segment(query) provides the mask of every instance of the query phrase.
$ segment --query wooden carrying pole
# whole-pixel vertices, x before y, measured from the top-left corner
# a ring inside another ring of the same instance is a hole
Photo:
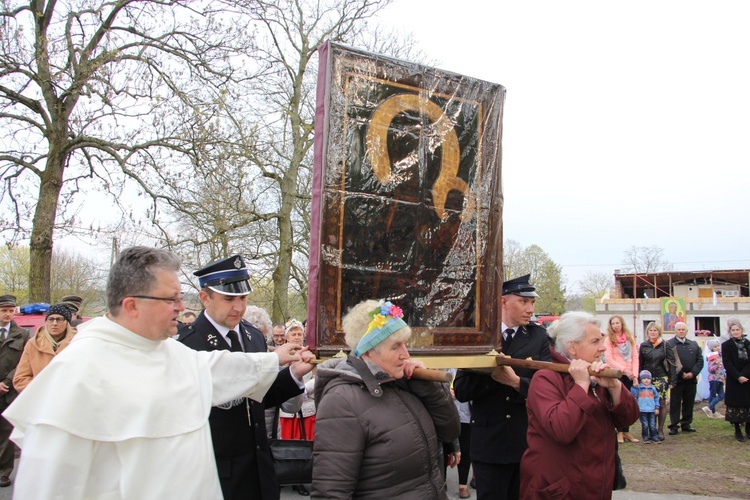
[[[443,368],[458,368],[491,373],[497,366],[504,365],[520,368],[526,368],[535,370],[548,369],[561,373],[568,373],[568,369],[569,365],[564,363],[556,363],[526,359],[517,359],[494,354],[487,355],[461,356],[418,356],[411,358],[423,361],[426,367],[438,369]],[[611,369],[605,369],[600,372],[590,372],[591,375],[609,378],[621,378],[622,374],[621,370]]]
[[[415,368],[412,378],[420,380],[443,382],[444,383],[450,383],[452,379],[451,373],[446,371],[427,368]],[[314,359],[311,364],[319,364],[331,358]]]
[[[491,354],[487,355],[426,356],[415,356],[410,359],[424,362],[426,369],[418,368],[414,370],[413,378],[421,380],[437,381],[446,383],[451,381],[451,373],[442,370],[450,368],[465,369],[484,372],[490,374],[498,366],[504,365],[519,368],[524,368],[536,370],[549,369],[561,373],[568,373],[569,364],[548,362],[526,359],[518,359],[497,355]],[[608,378],[622,378],[622,370],[610,369],[605,369],[598,373],[589,371],[591,375]],[[326,359],[316,360],[312,361],[317,365]]]
[[[434,381],[446,383],[450,383],[452,379],[452,375],[450,372],[433,369],[425,368],[416,368],[413,373],[412,378],[420,380]]]

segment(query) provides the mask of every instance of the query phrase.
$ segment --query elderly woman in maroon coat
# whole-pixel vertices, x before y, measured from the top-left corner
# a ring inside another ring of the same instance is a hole
[[[619,379],[591,376],[588,369],[597,372],[608,366],[599,361],[605,349],[598,322],[592,315],[582,312],[571,312],[563,315],[558,326],[555,348],[552,352],[552,361],[570,365],[567,375],[548,370],[539,370],[532,379],[527,400],[529,423],[527,437],[529,447],[521,461],[521,497],[527,499],[567,498],[586,499],[611,499],[615,473],[615,428],[631,425],[640,417],[637,402],[623,386]]]

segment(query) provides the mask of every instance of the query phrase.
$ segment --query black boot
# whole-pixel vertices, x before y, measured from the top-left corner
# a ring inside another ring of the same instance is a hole
[[[740,442],[745,442],[746,440],[742,433],[740,429],[740,426],[737,422],[735,425],[735,438]]]

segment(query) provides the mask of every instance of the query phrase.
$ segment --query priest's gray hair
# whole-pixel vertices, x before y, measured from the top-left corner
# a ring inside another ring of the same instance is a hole
[[[115,316],[119,314],[123,299],[130,296],[148,294],[156,284],[156,273],[161,270],[178,272],[180,268],[180,258],[169,251],[142,246],[134,246],[123,250],[110,271],[107,286],[107,306],[110,313]]]
[[[589,313],[580,311],[574,311],[563,314],[560,318],[556,329],[555,350],[561,354],[567,355],[568,351],[569,343],[576,343],[581,341],[585,337],[586,327],[591,323],[599,328],[602,323]]]

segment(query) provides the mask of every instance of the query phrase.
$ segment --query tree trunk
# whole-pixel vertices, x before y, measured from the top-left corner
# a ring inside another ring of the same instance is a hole
[[[278,220],[280,241],[277,265],[273,273],[273,298],[272,317],[274,323],[285,321],[288,317],[288,299],[289,281],[293,247],[293,240],[291,219],[292,195],[283,193],[281,208]]]
[[[294,237],[291,217],[295,201],[298,195],[298,177],[300,168],[310,146],[309,132],[310,128],[305,126],[300,114],[300,107],[304,72],[309,60],[309,50],[302,50],[300,61],[292,84],[294,89],[290,103],[290,110],[289,117],[293,151],[289,166],[281,182],[281,203],[278,220],[280,241],[278,262],[273,274],[273,286],[274,290],[272,316],[274,322],[288,319],[289,313],[288,303],[289,289],[289,283],[294,246]],[[300,237],[309,238],[309,234]]]
[[[59,197],[61,192],[64,166],[64,155],[60,146],[51,141],[48,161],[44,172],[42,173],[37,204],[34,214],[30,244],[29,299],[30,303],[39,302],[51,303],[51,273],[53,242],[53,234]]]

